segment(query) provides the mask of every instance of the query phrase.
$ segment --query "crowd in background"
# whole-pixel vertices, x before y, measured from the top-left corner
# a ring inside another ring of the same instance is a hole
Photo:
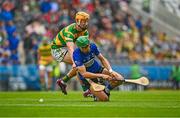
[[[169,37],[166,33],[159,31],[153,31],[152,24],[153,20],[149,18],[147,21],[144,21],[142,16],[134,16],[129,9],[130,0],[62,0],[0,0],[0,65],[15,64],[37,64],[37,50],[39,45],[44,37],[48,38],[51,41],[56,34],[64,27],[74,22],[74,17],[76,12],[81,10],[86,12],[90,14],[90,19],[89,26],[88,30],[90,35],[90,40],[96,42],[106,57],[111,60],[115,60],[119,62],[123,62],[121,60],[132,61],[138,60],[143,62],[150,63],[156,61],[175,61],[180,59],[180,47],[177,45],[180,45],[180,37]]]

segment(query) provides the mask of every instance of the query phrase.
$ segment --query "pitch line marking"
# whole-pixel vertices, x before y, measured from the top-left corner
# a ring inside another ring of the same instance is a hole
[[[69,105],[61,104],[50,104],[39,103],[35,104],[0,104],[0,107],[4,107],[2,106],[7,107],[40,107],[44,106],[47,107],[45,106],[50,107],[106,107],[104,106],[109,107],[117,107],[121,108],[126,106],[123,105],[109,105],[111,104],[105,105],[87,105],[89,104],[83,105],[76,104],[72,105],[74,104],[71,105],[67,104]],[[130,107],[146,108],[144,107],[149,108],[180,108],[179,106],[147,106],[149,105],[145,106],[141,106],[135,105]]]

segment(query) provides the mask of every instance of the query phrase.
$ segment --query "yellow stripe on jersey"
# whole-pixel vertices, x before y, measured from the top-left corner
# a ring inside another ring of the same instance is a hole
[[[63,34],[63,31],[60,31],[60,35],[64,41],[65,38]]]
[[[62,45],[58,37],[58,35],[57,34],[55,41],[57,46],[58,45]]]
[[[68,31],[69,27],[69,25],[66,29],[65,27],[65,32],[66,32],[72,35],[74,39],[74,34],[73,33]],[[68,36],[68,38],[69,38],[69,37]],[[73,40],[73,39],[72,38],[72,40]]]
[[[60,40],[62,45],[66,45],[65,38],[63,34],[63,31],[60,31],[60,34],[58,34],[59,40]]]

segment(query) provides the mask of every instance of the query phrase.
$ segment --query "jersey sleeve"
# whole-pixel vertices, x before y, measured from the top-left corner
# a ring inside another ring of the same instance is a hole
[[[82,66],[83,64],[82,59],[79,52],[76,50],[73,52],[73,59],[76,65],[76,67]]]
[[[99,49],[97,48],[96,44],[92,43],[92,45],[91,43],[92,49],[95,55],[98,56],[100,53]]]

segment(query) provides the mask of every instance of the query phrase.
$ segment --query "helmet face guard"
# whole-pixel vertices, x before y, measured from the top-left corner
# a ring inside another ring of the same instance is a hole
[[[89,14],[88,14],[84,12],[77,12],[76,14],[75,21],[76,19],[76,24],[83,30],[87,29],[88,26]]]

